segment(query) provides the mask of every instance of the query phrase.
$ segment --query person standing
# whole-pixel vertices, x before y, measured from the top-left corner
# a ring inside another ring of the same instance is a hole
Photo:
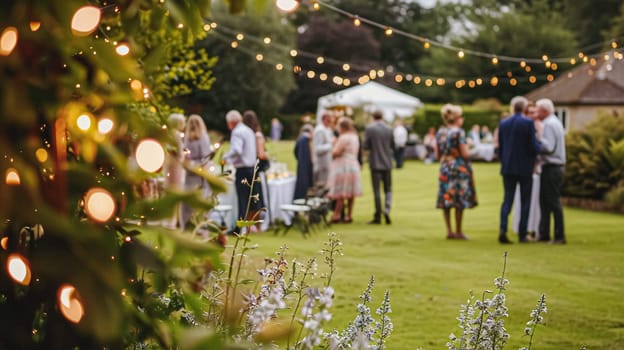
[[[528,100],[521,96],[516,96],[510,101],[511,116],[502,120],[499,124],[498,142],[499,146],[499,155],[501,163],[501,174],[503,178],[504,197],[500,212],[499,241],[502,245],[512,243],[507,236],[508,218],[513,202],[517,183],[520,187],[520,201],[521,205],[519,226],[518,230],[519,242],[524,243],[528,242],[527,233],[527,227],[530,208],[530,200],[532,185],[532,178],[537,154],[541,148],[537,138],[534,122],[522,114],[528,104]]]
[[[184,114],[174,113],[168,117],[168,126],[172,137],[175,142],[175,148],[170,149],[167,154],[164,168],[165,178],[165,186],[168,190],[179,191],[184,190],[185,175],[185,171],[183,167],[184,153],[184,135],[186,120]],[[164,226],[173,229],[181,226],[181,206],[176,206],[173,217],[169,219],[164,220]]]
[[[190,162],[193,167],[205,168],[210,160],[213,151],[204,121],[199,115],[191,115],[188,120],[184,136],[185,157]],[[185,178],[185,189],[188,191],[201,190],[202,198],[206,197],[210,191],[209,185],[203,177],[187,170]],[[184,230],[193,213],[193,209],[187,204],[183,204],[181,212],[181,229]]]
[[[566,161],[565,134],[563,126],[561,122],[554,114],[554,105],[552,101],[548,99],[541,99],[536,102],[538,118],[543,121],[543,129],[538,131],[541,137],[542,146],[540,158],[541,164],[540,187],[540,203],[541,213],[539,229],[539,241],[550,241],[550,217],[552,212],[554,219],[554,239],[550,243],[559,244],[566,244],[566,239],[564,229],[564,221],[563,212],[560,200],[561,194],[561,188],[563,180],[563,172]]]
[[[442,117],[448,128],[442,128],[438,131],[436,143],[436,158],[440,159],[439,182],[439,188],[436,207],[442,209],[447,232],[446,239],[468,240],[467,236],[463,232],[462,227],[463,213],[464,209],[476,207],[478,203],[476,193],[472,169],[469,160],[469,153],[464,130],[461,128],[464,121],[461,106],[446,104],[441,109]],[[452,230],[450,217],[452,208],[455,208],[455,216],[456,230]]]
[[[258,118],[255,112],[251,110],[247,110],[243,112],[243,123],[249,127],[254,132],[256,140],[256,146],[258,163],[256,175],[262,180],[254,185],[258,187],[259,201],[262,207],[269,208],[268,188],[268,184],[266,176],[266,172],[270,166],[269,155],[266,150],[266,142],[260,126]],[[254,226],[257,232],[261,232],[261,225],[259,223]],[[250,215],[255,220],[260,219],[255,212]]]
[[[327,183],[329,190],[327,197],[335,201],[335,205],[332,218],[333,223],[343,222],[348,223],[352,223],[352,213],[355,197],[361,195],[361,174],[360,165],[357,159],[358,151],[360,147],[359,140],[352,123],[351,119],[345,117],[341,117],[338,123],[338,128],[339,136],[333,148],[332,153],[333,161],[332,159]],[[342,216],[345,200],[347,203],[347,212],[342,220]]]
[[[393,132],[391,128],[384,123],[382,113],[378,111],[373,113],[373,122],[366,128],[363,143],[363,149],[370,151],[368,156],[373,188],[375,205],[375,211],[373,219],[368,224],[380,224],[382,211],[381,202],[380,186],[383,181],[383,189],[385,194],[384,217],[386,224],[392,224],[389,215],[391,206],[392,194],[392,187],[391,176],[393,152],[395,146]]]
[[[280,121],[276,118],[273,118],[271,122],[271,131],[270,129],[271,139],[274,141],[278,141],[281,139],[282,129],[283,131],[283,126]]]
[[[397,119],[395,122],[395,126],[393,130],[394,145],[395,145],[394,151],[394,155],[397,169],[402,169],[404,162],[404,153],[408,138],[408,133],[401,119]]]
[[[226,113],[226,120],[228,127],[231,131],[230,148],[223,158],[236,169],[235,180],[235,187],[237,196],[238,208],[238,215],[239,219],[252,220],[257,212],[261,209],[262,205],[259,196],[260,187],[255,178],[255,167],[257,160],[257,148],[256,137],[254,131],[242,122],[242,117],[239,111],[233,110]],[[238,226],[232,231],[240,234]]]
[[[295,144],[294,153],[297,160],[297,175],[293,200],[296,199],[306,198],[309,189],[313,187],[313,168],[311,150],[312,134],[313,128],[309,123],[302,126],[300,134]]]
[[[326,187],[329,172],[329,168],[332,160],[332,151],[334,139],[334,135],[332,130],[334,119],[333,115],[326,111],[322,116],[320,124],[315,128],[313,136],[313,146],[314,186],[319,187]]]

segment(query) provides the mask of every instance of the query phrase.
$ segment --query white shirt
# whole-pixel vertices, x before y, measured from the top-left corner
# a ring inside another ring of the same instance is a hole
[[[407,143],[408,137],[407,129],[402,125],[399,125],[395,127],[393,131],[393,135],[395,147],[405,147],[406,143]]]
[[[232,131],[230,142],[230,148],[223,158],[236,168],[249,167],[255,166],[257,158],[256,136],[254,132],[247,126],[243,122],[239,122]]]

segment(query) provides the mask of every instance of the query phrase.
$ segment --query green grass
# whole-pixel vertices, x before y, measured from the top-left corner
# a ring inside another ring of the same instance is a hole
[[[441,211],[434,208],[437,189],[437,166],[409,160],[403,170],[393,172],[393,225],[369,226],[364,223],[372,218],[373,206],[369,172],[365,165],[362,176],[364,193],[355,203],[353,224],[339,224],[305,239],[293,229],[286,237],[264,233],[251,237],[261,247],[251,254],[257,258],[271,256],[282,245],[289,246],[289,256],[302,258],[316,256],[327,236],[324,231],[336,231],[344,243],[344,255],[338,261],[338,268],[333,280],[336,296],[331,326],[342,328],[354,317],[359,294],[365,289],[370,275],[375,275],[376,282],[372,310],[378,306],[385,290],[390,290],[394,331],[388,342],[388,349],[443,349],[450,333],[459,331],[456,319],[460,305],[466,301],[471,289],[479,296],[485,289],[494,289],[493,280],[502,271],[504,250],[508,250],[507,276],[511,282],[506,293],[510,316],[506,324],[511,337],[507,349],[526,346],[528,338],[523,336],[524,325],[540,294],[546,293],[548,308],[544,326],[538,327],[534,349],[578,349],[585,343],[589,349],[624,349],[624,218],[620,215],[565,208],[565,218],[568,246],[538,244],[502,246],[497,243],[498,214],[502,196],[502,187],[498,164],[474,164],[479,204],[477,208],[465,212],[465,230],[471,241],[446,241]],[[269,151],[280,161],[288,163],[291,170],[296,169],[292,154],[293,142],[269,143]]]

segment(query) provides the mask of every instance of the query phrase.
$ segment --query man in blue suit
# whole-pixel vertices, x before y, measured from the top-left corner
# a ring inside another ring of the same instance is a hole
[[[520,192],[521,214],[519,224],[519,242],[524,243],[528,242],[527,230],[532,184],[532,178],[536,157],[541,147],[536,135],[536,130],[533,121],[521,114],[528,104],[528,100],[520,95],[512,99],[510,104],[512,115],[499,123],[499,155],[501,163],[501,174],[503,178],[504,192],[504,199],[501,207],[500,220],[499,243],[504,244],[512,243],[507,236],[508,217],[511,210],[517,183],[520,185]]]

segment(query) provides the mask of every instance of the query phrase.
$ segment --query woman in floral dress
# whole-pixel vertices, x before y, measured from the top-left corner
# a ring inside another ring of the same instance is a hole
[[[331,163],[328,181],[328,186],[329,190],[328,197],[336,201],[332,219],[334,223],[341,222],[341,214],[343,210],[345,199],[347,202],[347,212],[344,219],[345,224],[352,222],[352,211],[354,203],[354,198],[361,195],[361,176],[360,165],[358,161],[359,140],[352,123],[351,119],[342,116],[338,122],[338,126],[339,136],[333,148],[332,154],[333,158]]]
[[[436,136],[437,143],[436,156],[440,160],[439,183],[439,189],[437,199],[437,208],[443,209],[447,233],[446,239],[468,239],[462,230],[463,209],[472,208],[477,205],[477,200],[472,170],[469,160],[469,153],[464,132],[462,128],[463,122],[462,110],[460,106],[447,104],[442,107],[441,114],[447,127],[440,130]],[[455,215],[456,231],[451,230],[451,208],[455,208]]]

